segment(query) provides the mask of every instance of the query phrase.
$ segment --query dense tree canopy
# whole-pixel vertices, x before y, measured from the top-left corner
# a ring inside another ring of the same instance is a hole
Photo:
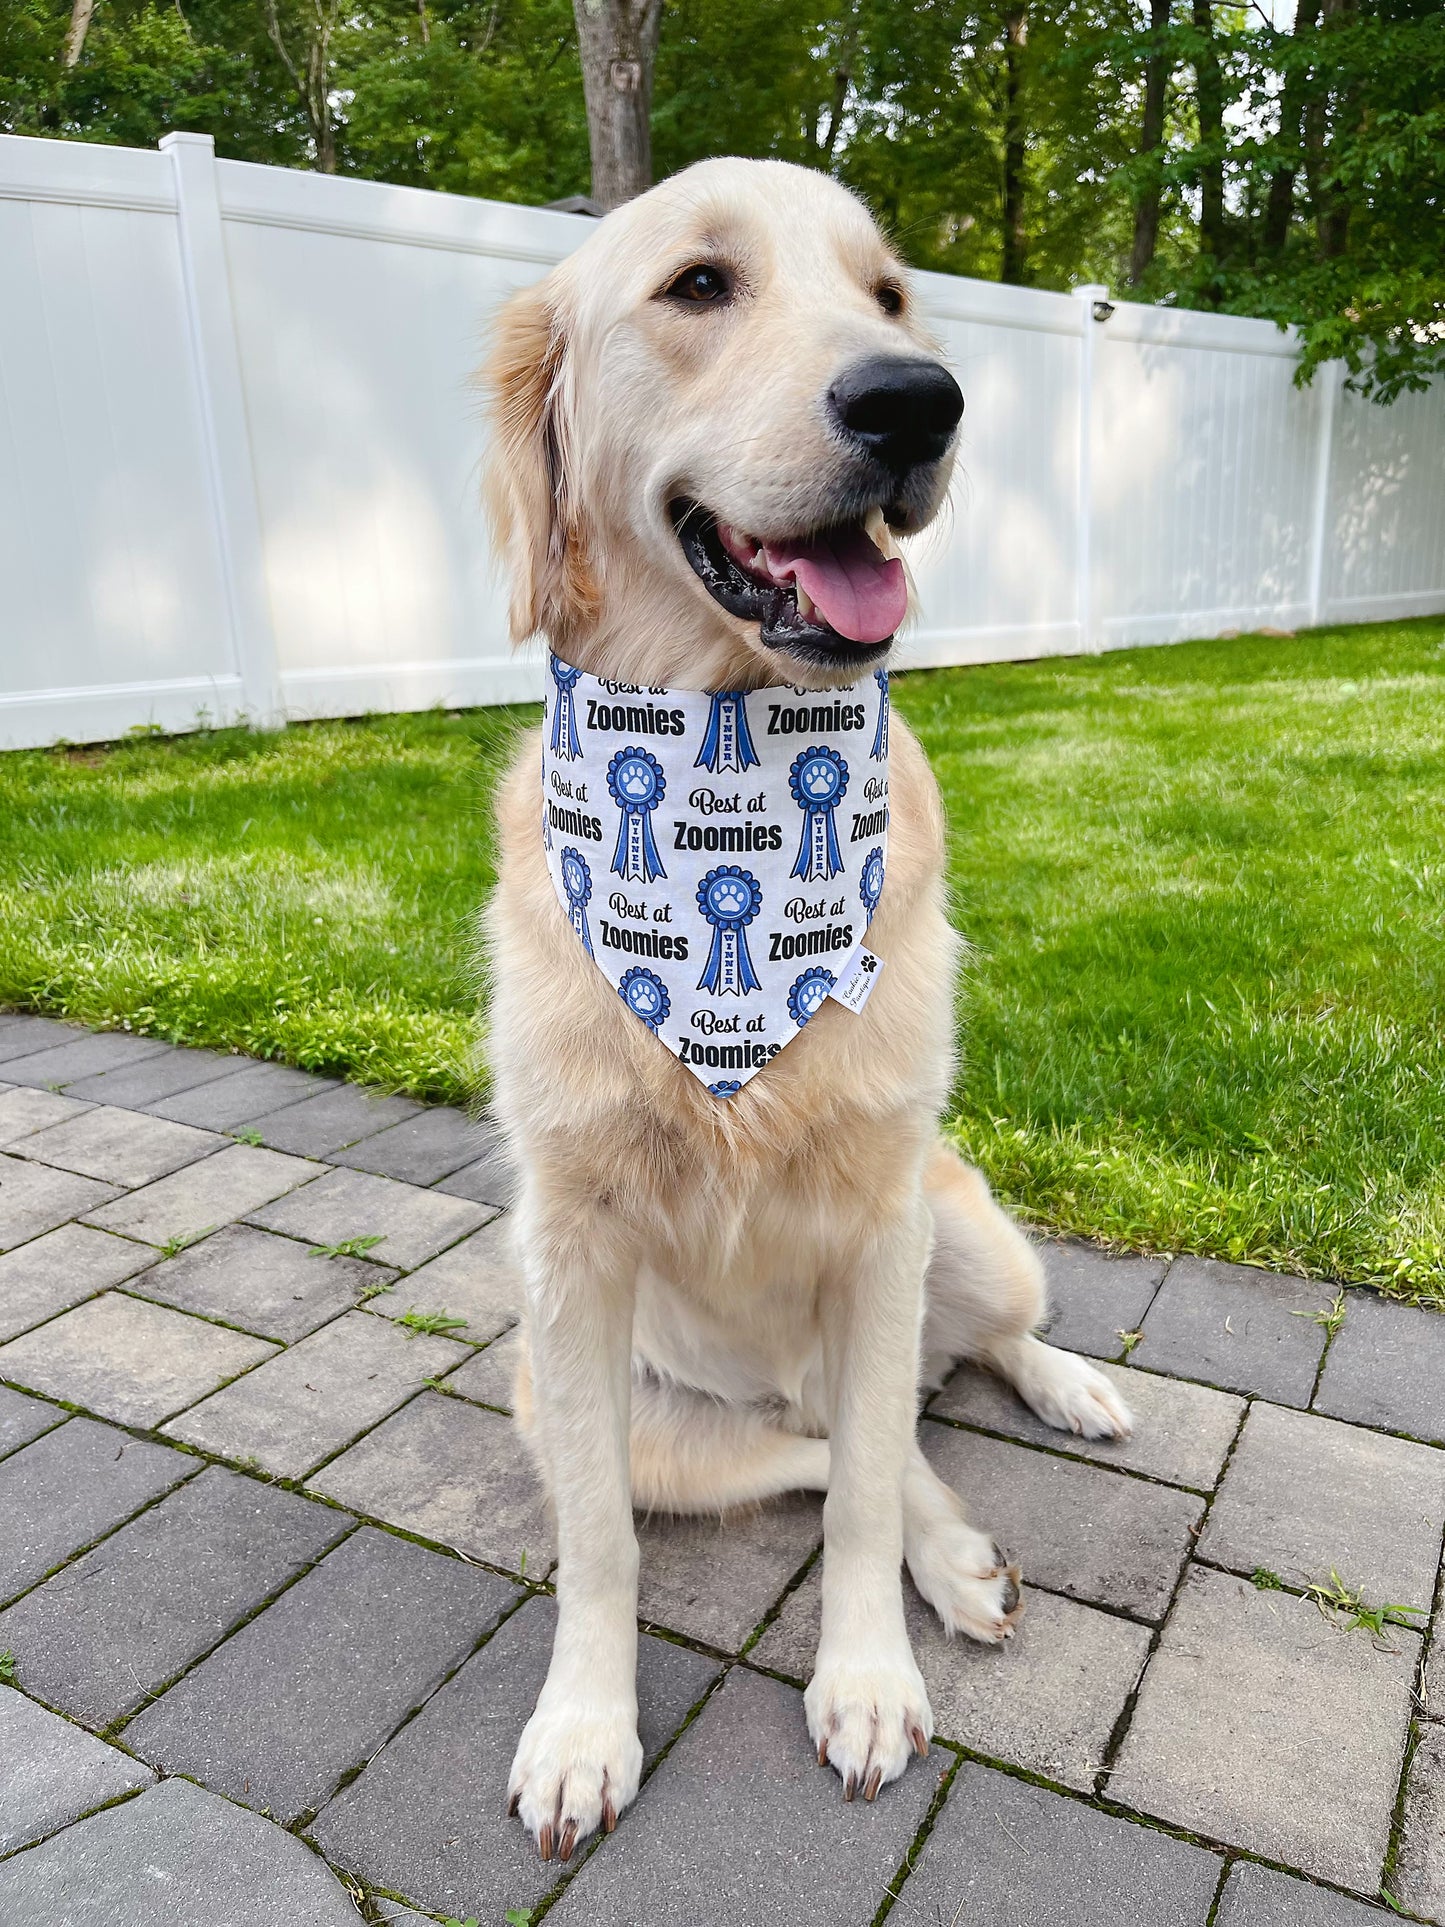
[[[659,174],[715,152],[773,155],[828,169],[864,192],[917,264],[1051,288],[1096,278],[1146,299],[1266,315],[1304,329],[1304,376],[1324,357],[1344,355],[1359,386],[1386,399],[1445,365],[1445,9],[1439,0],[1298,0],[1294,20],[1274,25],[1262,8],[1194,0],[1008,0],[982,6],[942,0],[665,0],[652,101],[652,149]],[[0,0],[0,130],[147,145],[172,127],[210,131],[225,155],[514,200],[545,201],[588,189],[587,125],[571,0],[196,0]]]

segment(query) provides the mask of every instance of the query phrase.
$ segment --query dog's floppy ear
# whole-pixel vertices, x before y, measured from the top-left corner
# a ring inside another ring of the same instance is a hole
[[[511,575],[510,628],[515,643],[542,631],[555,641],[596,609],[597,591],[586,562],[563,398],[566,340],[545,283],[514,293],[497,317],[492,352],[481,376],[488,395],[491,445],[484,493],[495,546]]]

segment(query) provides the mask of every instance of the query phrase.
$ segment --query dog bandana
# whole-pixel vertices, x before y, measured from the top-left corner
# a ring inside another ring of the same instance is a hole
[[[844,689],[820,692],[782,686],[714,694],[602,681],[550,656],[543,747],[543,838],[554,888],[578,938],[633,1014],[719,1098],[731,1097],[794,1038],[829,996],[861,1010],[881,965],[861,944],[884,885],[888,829],[889,678],[882,670]]]

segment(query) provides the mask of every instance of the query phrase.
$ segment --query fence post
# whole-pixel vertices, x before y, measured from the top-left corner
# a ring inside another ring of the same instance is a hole
[[[1101,304],[1112,313],[1107,286],[1087,283],[1072,290],[1079,307],[1080,337],[1078,444],[1076,479],[1077,511],[1076,546],[1076,613],[1080,650],[1087,652],[1094,650],[1093,574],[1092,553],[1092,400],[1096,323],[1095,304]]]
[[[175,177],[181,263],[187,310],[187,330],[198,394],[224,588],[243,702],[254,724],[270,727],[283,721],[277,648],[265,577],[261,527],[222,229],[214,141],[209,135],[173,131],[158,143],[169,156]]]
[[[1334,431],[1344,364],[1333,359],[1320,370],[1319,423],[1311,514],[1308,603],[1310,627],[1317,627],[1323,622],[1325,549],[1327,539]]]

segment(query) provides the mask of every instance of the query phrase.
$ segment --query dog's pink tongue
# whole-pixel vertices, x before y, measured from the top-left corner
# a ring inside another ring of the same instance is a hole
[[[865,645],[884,641],[894,634],[906,614],[907,588],[901,560],[884,557],[861,525],[833,529],[814,539],[763,548],[769,573],[778,581],[792,577],[806,592],[825,621],[843,637]]]

